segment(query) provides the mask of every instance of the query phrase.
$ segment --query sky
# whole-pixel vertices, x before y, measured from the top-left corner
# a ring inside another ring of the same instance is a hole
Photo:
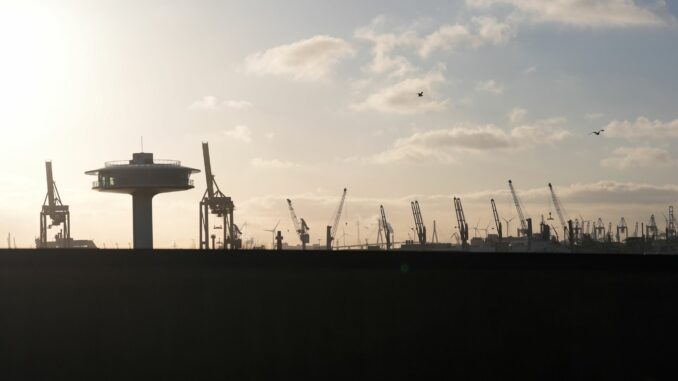
[[[44,162],[52,159],[55,179],[63,202],[70,206],[73,238],[94,240],[99,247],[126,247],[132,240],[131,197],[91,191],[93,177],[83,174],[111,160],[128,159],[144,145],[144,151],[202,170],[201,142],[209,141],[214,174],[222,192],[232,197],[236,206],[235,218],[246,238],[270,246],[270,230],[278,222],[287,242],[297,244],[285,198],[293,199],[297,214],[310,224],[311,244],[323,239],[344,187],[349,188],[338,242],[375,241],[379,204],[384,206],[397,240],[406,239],[414,224],[409,203],[417,199],[430,233],[435,219],[440,241],[450,241],[456,225],[451,198],[461,196],[472,235],[492,232],[490,198],[496,198],[499,214],[517,228],[516,213],[506,181],[513,179],[527,215],[538,221],[554,212],[547,185],[552,182],[568,217],[617,223],[624,216],[629,226],[655,215],[662,229],[669,205],[677,204],[678,126],[678,1],[609,0],[323,1],[168,1],[0,0],[0,145],[0,190],[0,235],[12,234],[19,247],[31,247],[39,233],[39,212],[46,193]],[[196,189],[159,195],[154,200],[154,242],[156,247],[194,247],[198,240],[198,204],[205,190],[204,172],[194,176]],[[600,137],[589,133],[604,128]]]

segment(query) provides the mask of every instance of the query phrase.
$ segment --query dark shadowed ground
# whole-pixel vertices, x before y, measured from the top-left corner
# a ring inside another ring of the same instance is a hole
[[[429,378],[437,373],[446,378],[470,379],[469,375],[487,379],[526,378],[555,379],[674,379],[678,368],[673,352],[678,344],[678,256],[642,256],[529,254],[357,253],[284,252],[202,253],[194,251],[100,251],[0,251],[0,373],[3,379],[53,379],[63,375],[73,379],[126,379],[145,374],[155,379],[190,378],[197,374],[231,379],[312,377],[317,378]]]

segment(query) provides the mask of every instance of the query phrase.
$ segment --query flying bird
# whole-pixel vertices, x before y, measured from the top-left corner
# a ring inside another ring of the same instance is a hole
[[[419,97],[423,97],[424,92],[422,91],[423,92],[419,92],[417,93]]]
[[[597,136],[601,134],[601,132],[603,132],[606,130],[602,129],[597,131],[592,131],[589,135],[593,134],[597,135]]]

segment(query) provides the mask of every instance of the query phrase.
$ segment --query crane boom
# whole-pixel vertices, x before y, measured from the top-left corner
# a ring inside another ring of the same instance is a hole
[[[302,244],[302,250],[305,250],[306,246],[309,241],[309,235],[306,231],[310,230],[305,220],[302,218],[299,220],[292,205],[292,201],[288,198],[287,201],[291,217],[296,231]]]
[[[527,231],[527,223],[523,214],[522,208],[516,192],[513,186],[513,184],[511,180],[508,181],[508,182],[512,196],[514,201],[521,226],[521,232],[524,233]]]
[[[555,193],[555,192],[551,183],[548,184],[552,198],[553,203],[560,221],[561,225],[565,228],[567,227],[566,219],[563,212],[561,204],[558,198]]]
[[[205,171],[208,197],[211,201],[214,196],[214,178],[211,167],[211,163],[208,143],[203,141],[202,146],[203,154]]]
[[[417,233],[418,239],[420,244],[426,244],[426,230],[421,213],[418,201],[411,202],[411,203],[415,224],[415,228]]]
[[[453,197],[454,204],[457,220],[459,232],[460,239],[462,243],[463,248],[468,248],[468,225],[466,222],[462,204],[460,198]]]
[[[500,240],[502,237],[502,227],[494,199],[491,199],[491,204],[496,227],[499,238]]]
[[[390,226],[387,221],[383,205],[380,205],[381,220],[381,224],[384,230],[387,250],[391,250],[391,234],[392,234]]]
[[[326,249],[331,251],[332,247],[332,243],[335,239],[343,207],[347,191],[344,187],[343,193],[338,206],[334,214],[334,219],[331,225],[327,225],[326,236]]]
[[[54,191],[55,185],[54,185],[52,169],[52,165],[51,161],[45,162],[46,168],[47,190],[47,204],[50,208],[55,206],[55,196]]]

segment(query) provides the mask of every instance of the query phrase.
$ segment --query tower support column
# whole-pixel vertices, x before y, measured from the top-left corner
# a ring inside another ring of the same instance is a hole
[[[136,192],[132,195],[133,199],[133,235],[134,249],[153,249],[153,235],[152,212],[152,201],[154,194],[145,192]]]

